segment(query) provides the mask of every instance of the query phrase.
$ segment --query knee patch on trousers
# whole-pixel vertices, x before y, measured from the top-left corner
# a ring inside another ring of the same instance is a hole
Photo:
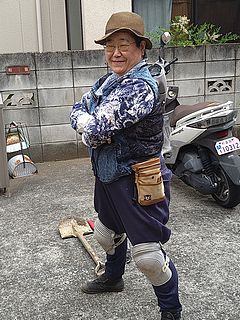
[[[133,246],[132,250],[133,258],[139,270],[145,275],[152,285],[159,286],[164,284],[172,278],[172,273],[169,267],[169,258],[164,256],[159,243],[151,242],[149,243],[144,243],[138,244]]]
[[[108,254],[113,255],[115,252],[115,248],[121,244],[125,239],[126,238],[126,234],[124,233],[119,235],[117,234],[112,230],[108,228],[98,219],[95,223],[94,232],[94,237],[102,247],[105,251]]]

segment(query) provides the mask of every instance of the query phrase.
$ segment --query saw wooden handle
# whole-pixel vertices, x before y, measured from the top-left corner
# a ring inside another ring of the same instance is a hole
[[[80,227],[76,224],[73,225],[73,226],[75,233],[75,234],[79,239],[83,245],[86,250],[89,254],[95,263],[97,266],[100,261],[101,263],[100,259],[95,252],[89,243],[85,238],[82,232]]]
[[[95,263],[96,264],[98,263],[99,259],[95,252],[88,242],[84,237],[83,235],[79,235],[78,237],[81,242],[85,248],[86,250],[89,254]]]
[[[85,238],[81,230],[77,224],[73,226],[75,235],[78,237],[82,244],[93,260],[95,262],[96,266],[94,270],[97,276],[99,276],[104,273],[105,269],[105,264],[101,262],[100,258],[97,255],[89,243]]]

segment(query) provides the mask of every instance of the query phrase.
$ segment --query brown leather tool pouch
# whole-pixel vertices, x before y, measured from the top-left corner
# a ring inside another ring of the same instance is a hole
[[[134,170],[135,174],[135,183],[137,191],[137,200],[140,205],[145,206],[154,204],[164,200],[165,196],[164,191],[164,186],[162,177],[160,169],[160,158],[153,158],[146,161],[132,165],[132,169]]]

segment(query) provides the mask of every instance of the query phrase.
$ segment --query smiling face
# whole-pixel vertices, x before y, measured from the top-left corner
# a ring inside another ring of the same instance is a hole
[[[142,60],[144,55],[145,49],[145,41],[141,41],[140,45],[141,46],[137,47],[136,40],[130,32],[117,31],[113,34],[107,38],[105,48],[105,54],[107,63],[113,72],[114,72],[120,76],[124,75],[126,73]]]

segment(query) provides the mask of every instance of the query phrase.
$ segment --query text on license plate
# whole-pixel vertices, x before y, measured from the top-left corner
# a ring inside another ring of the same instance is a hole
[[[240,143],[239,139],[235,137],[233,137],[220,141],[216,142],[215,145],[216,150],[219,156],[220,155],[224,154],[240,149]]]

